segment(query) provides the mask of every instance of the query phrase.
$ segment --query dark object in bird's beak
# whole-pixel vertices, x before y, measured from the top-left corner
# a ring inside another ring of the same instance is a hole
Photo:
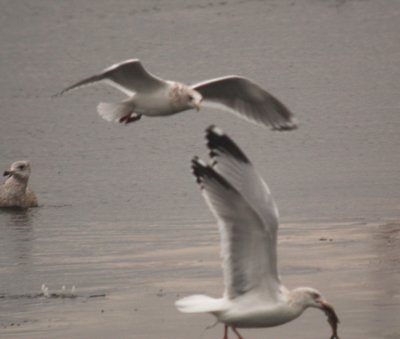
[[[3,176],[10,176],[12,173],[9,171],[4,171]]]
[[[323,300],[320,301],[321,309],[322,310],[323,310],[326,315],[328,319],[327,320],[330,325],[332,329],[332,334],[330,338],[331,339],[341,339],[338,337],[337,330],[339,321],[340,322],[338,317],[332,305],[330,305],[327,301]]]

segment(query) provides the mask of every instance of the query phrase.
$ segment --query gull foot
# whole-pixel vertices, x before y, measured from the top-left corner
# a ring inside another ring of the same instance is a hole
[[[125,125],[136,121],[141,119],[142,115],[137,113],[132,112],[127,115],[121,118],[120,118],[119,122],[121,123],[125,123]]]

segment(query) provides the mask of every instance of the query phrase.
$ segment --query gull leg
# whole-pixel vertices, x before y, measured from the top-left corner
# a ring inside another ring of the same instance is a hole
[[[234,332],[238,337],[238,339],[244,339],[237,330],[234,326],[231,326],[233,331],[234,331]]]
[[[119,122],[122,123],[128,124],[134,122],[138,120],[142,117],[142,115],[137,113],[131,112],[130,113],[126,115],[119,119]]]
[[[224,335],[223,339],[228,339],[228,327],[225,323],[224,328]]]
[[[224,330],[224,337],[221,339],[228,339],[228,325],[225,325]]]

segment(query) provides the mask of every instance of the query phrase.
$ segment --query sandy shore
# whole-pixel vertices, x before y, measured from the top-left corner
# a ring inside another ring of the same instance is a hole
[[[153,272],[152,277],[135,286],[111,293],[104,297],[87,298],[78,288],[76,299],[50,299],[40,298],[17,317],[13,317],[7,322],[2,321],[1,332],[4,338],[175,338],[200,337],[203,330],[214,321],[209,315],[189,315],[177,313],[173,302],[180,297],[194,293],[206,293],[217,297],[223,291],[216,234],[212,234],[205,244],[188,248],[182,245],[172,249],[162,250],[148,250],[137,257],[136,270],[145,269]],[[400,335],[400,328],[397,317],[400,308],[398,287],[400,282],[398,247],[400,243],[400,223],[375,224],[358,223],[330,224],[288,224],[282,226],[279,249],[282,279],[289,288],[297,286],[310,285],[320,289],[335,306],[341,320],[340,333],[342,338],[395,338]],[[283,327],[258,330],[242,330],[246,338],[282,337],[287,338],[328,338],[330,330],[323,314],[314,310],[308,310],[301,318]],[[205,333],[205,338],[219,338],[222,334],[222,327],[218,326]]]

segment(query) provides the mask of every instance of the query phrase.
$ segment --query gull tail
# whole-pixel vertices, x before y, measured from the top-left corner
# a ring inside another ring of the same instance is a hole
[[[180,299],[174,303],[176,307],[180,312],[187,313],[202,313],[211,312],[209,313],[221,311],[224,309],[225,299],[217,299],[204,295],[192,295],[187,297]]]
[[[134,108],[131,102],[127,101],[123,101],[125,102],[113,103],[108,103],[102,102],[97,106],[97,110],[100,116],[107,121],[111,122],[115,121],[116,122],[120,122],[120,119],[132,113]]]

